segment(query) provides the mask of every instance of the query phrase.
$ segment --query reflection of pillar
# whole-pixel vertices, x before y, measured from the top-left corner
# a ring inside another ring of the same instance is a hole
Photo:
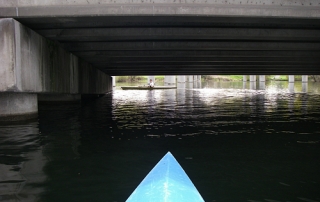
[[[199,81],[194,81],[193,84],[194,88],[201,88],[201,82]]]
[[[302,75],[302,83],[307,83],[308,81],[308,75]]]
[[[164,84],[167,85],[175,85],[176,83],[176,81],[175,76],[171,76],[167,75],[166,77],[165,75]]]
[[[243,84],[243,89],[246,89],[247,87],[247,83],[244,79]]]
[[[112,86],[115,87],[116,85],[116,77],[114,76],[112,76]]]
[[[261,90],[265,90],[265,82],[263,81],[259,81],[259,89]]]
[[[256,88],[256,81],[251,81],[250,84],[250,89],[255,90]]]
[[[265,82],[265,75],[259,75],[259,81],[261,82]]]
[[[182,75],[184,76],[180,75],[178,75],[177,78],[177,82],[180,83],[185,83],[186,79],[186,76]]]
[[[289,83],[294,83],[294,75],[289,75]]]
[[[193,82],[193,75],[190,75],[188,76],[187,77],[188,82]]]
[[[177,100],[179,104],[185,104],[185,100],[186,100],[185,96],[186,88],[186,83],[184,82],[177,82],[177,91],[176,89],[177,95]],[[179,76],[178,77],[179,79]]]
[[[289,87],[288,85],[289,91],[290,93],[294,93],[294,82],[289,82]]]
[[[194,87],[193,81],[192,83],[188,82],[186,84],[186,88],[189,89],[193,89]]]
[[[246,82],[247,80],[247,75],[243,75],[243,81]]]
[[[295,96],[289,96],[288,101],[288,109],[291,113],[292,111],[293,113],[294,105]],[[290,84],[289,85],[290,87]]]
[[[308,91],[308,83],[307,82],[303,82],[302,85],[302,91],[303,93],[307,93]]]

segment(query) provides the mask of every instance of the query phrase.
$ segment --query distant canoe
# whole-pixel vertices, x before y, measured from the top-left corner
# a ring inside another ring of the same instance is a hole
[[[149,90],[164,89],[175,89],[178,87],[174,86],[155,86],[152,88],[151,88],[147,86],[122,86],[121,88],[124,90]]]
[[[183,169],[170,152],[168,152],[157,164],[143,180],[126,201],[127,202],[179,202],[204,202],[204,201],[200,194]]]

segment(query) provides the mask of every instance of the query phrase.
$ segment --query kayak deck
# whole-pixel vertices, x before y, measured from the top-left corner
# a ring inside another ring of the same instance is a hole
[[[122,86],[121,88],[124,90],[149,90],[164,89],[175,89],[178,87],[174,86],[155,86],[151,88],[152,87],[146,86]]]
[[[146,202],[150,201],[159,202],[204,202],[204,201],[200,194],[183,169],[169,151],[157,164],[143,180],[126,201],[127,202]]]

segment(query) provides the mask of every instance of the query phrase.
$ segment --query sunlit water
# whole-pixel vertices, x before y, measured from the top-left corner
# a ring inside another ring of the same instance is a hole
[[[0,125],[0,201],[111,201],[124,202],[145,176],[167,151],[171,151],[193,182],[205,201],[247,201],[251,202],[264,201],[272,202],[279,201],[320,201],[320,86],[316,83],[309,83],[306,94],[301,83],[296,82],[293,89],[289,90],[287,82],[275,82],[267,84],[265,90],[250,89],[250,82],[243,86],[243,82],[209,82],[195,88],[190,87],[166,90],[142,91],[123,91],[118,87],[111,93],[99,99],[79,105],[39,106],[39,120],[34,122],[19,123],[12,125]]]

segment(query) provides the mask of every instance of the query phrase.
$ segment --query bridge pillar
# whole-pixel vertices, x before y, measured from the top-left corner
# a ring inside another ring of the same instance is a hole
[[[289,83],[294,83],[295,79],[294,80],[294,75],[289,75]]]
[[[255,90],[256,88],[256,75],[250,75],[250,89]]]
[[[180,83],[185,83],[186,81],[186,76],[182,75],[178,75],[177,78],[177,82]]]
[[[265,90],[265,75],[259,75],[259,89],[261,90]]]
[[[194,81],[193,76],[194,75],[191,75],[187,76],[188,83],[189,82],[193,82]]]
[[[167,85],[175,85],[176,84],[176,80],[175,76],[167,75],[166,75],[164,79],[164,84]]]
[[[115,87],[116,85],[116,77],[114,76],[112,76],[112,86]]]
[[[243,75],[243,81],[246,82],[247,80],[247,75]]]
[[[256,82],[256,75],[250,75],[250,82]]]
[[[302,91],[303,93],[307,93],[308,91],[308,75],[302,75]]]
[[[307,83],[308,81],[308,75],[302,75],[302,83]]]
[[[0,93],[0,117],[1,121],[16,121],[26,119],[35,118],[37,117],[38,109],[37,94],[21,93]]]
[[[259,81],[261,82],[265,82],[265,75],[259,75]]]
[[[294,93],[294,82],[289,82],[288,88],[290,93]]]

